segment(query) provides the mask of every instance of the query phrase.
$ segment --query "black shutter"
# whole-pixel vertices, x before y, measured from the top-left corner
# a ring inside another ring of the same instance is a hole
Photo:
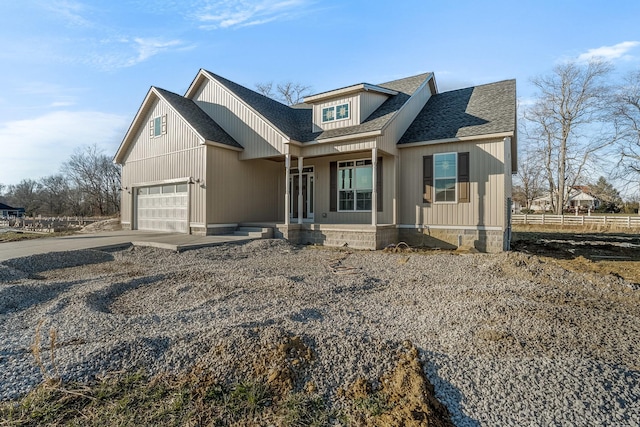
[[[338,173],[337,162],[333,161],[335,162],[330,162],[330,212],[337,212],[337,189]]]
[[[377,163],[376,179],[377,199],[377,211],[382,213],[383,209],[383,169],[382,164],[383,158],[378,156]]]
[[[423,156],[423,203],[431,203],[432,199],[433,172],[433,154],[428,156]]]
[[[470,182],[469,159],[469,152],[463,152],[458,154],[458,195],[459,193],[458,202],[461,203],[470,203]]]

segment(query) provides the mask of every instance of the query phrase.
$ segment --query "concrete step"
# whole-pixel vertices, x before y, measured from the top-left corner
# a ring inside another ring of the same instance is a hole
[[[234,234],[234,235],[239,236],[245,236],[253,238],[272,238],[273,234],[273,229],[267,227],[263,228],[257,227],[238,227]]]

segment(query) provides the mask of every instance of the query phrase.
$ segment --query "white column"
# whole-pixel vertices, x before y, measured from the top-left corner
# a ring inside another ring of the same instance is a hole
[[[303,157],[298,157],[298,215],[298,224],[303,224],[303,194],[302,190],[303,182]]]
[[[372,208],[372,225],[375,226],[377,225],[377,148],[372,148]]]
[[[285,215],[284,221],[285,225],[289,225],[290,223],[290,174],[291,156],[288,152],[285,156],[285,207],[284,211]]]

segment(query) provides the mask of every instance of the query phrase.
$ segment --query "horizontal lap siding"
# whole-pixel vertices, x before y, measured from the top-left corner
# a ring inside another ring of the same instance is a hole
[[[206,185],[208,193],[208,224],[216,224],[246,222],[269,222],[282,221],[284,217],[284,163],[265,160],[240,160],[237,152],[227,150],[215,147],[208,147],[207,160],[207,174]]]
[[[494,142],[458,143],[450,143],[400,149],[399,224],[407,224],[479,226],[505,226],[505,187],[504,143],[502,139]],[[422,202],[423,186],[423,156],[449,152],[470,152],[470,203],[434,203],[426,204]]]
[[[240,159],[262,158],[276,156],[284,153],[284,142],[281,134],[222,86],[212,81],[207,81],[198,91],[194,99],[198,106],[217,122],[217,123],[245,149],[240,155]]]
[[[122,222],[130,222],[132,217],[132,207],[133,193],[129,194],[133,186],[137,184],[188,177],[204,176],[204,169],[205,153],[204,146],[200,145],[202,140],[187,123],[162,101],[156,101],[147,116],[142,119],[143,123],[124,161],[122,173],[122,188],[127,187],[128,191],[122,191]],[[192,188],[193,193],[191,199],[191,222],[204,221],[204,190],[200,191]],[[167,123],[166,134],[158,137],[150,137],[148,122],[153,118],[167,114]]]

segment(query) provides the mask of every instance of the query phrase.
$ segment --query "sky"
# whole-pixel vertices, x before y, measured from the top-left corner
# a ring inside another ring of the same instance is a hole
[[[596,57],[612,62],[618,74],[640,68],[639,2],[635,0],[540,0],[536,1],[418,0],[381,1],[377,0],[332,1],[306,0],[0,0],[0,184],[15,184],[24,179],[37,179],[58,173],[63,163],[77,150],[93,145],[113,157],[151,85],[183,95],[201,67],[255,90],[255,83],[294,81],[311,87],[313,94],[362,82],[376,84],[429,71],[433,71],[440,91],[516,78],[519,101],[525,105],[535,94],[530,78],[549,73],[555,65],[568,60],[585,61]]]

